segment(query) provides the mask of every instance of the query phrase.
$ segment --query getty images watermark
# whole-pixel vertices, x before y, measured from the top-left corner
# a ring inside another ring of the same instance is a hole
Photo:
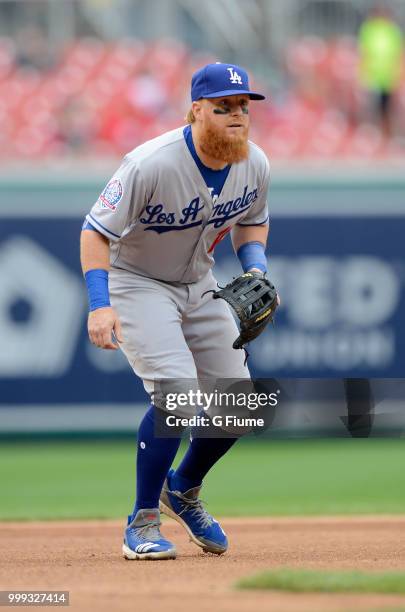
[[[158,437],[170,437],[183,432],[184,428],[191,427],[193,437],[223,437],[227,435],[238,436],[243,435],[251,431],[257,431],[266,429],[280,398],[281,390],[270,381],[262,382],[247,380],[223,379],[196,381],[192,380],[160,381],[155,385],[154,403],[158,408],[155,420],[155,432]]]
[[[156,408],[155,431],[156,437],[177,437],[182,435],[186,428],[190,427],[192,437],[237,437],[252,432],[256,435],[264,434],[278,439],[299,438],[372,437],[405,438],[405,378],[389,379],[346,378],[332,379],[283,378],[273,379],[237,380],[233,379],[175,380],[155,381],[153,401]]]
[[[199,389],[195,390],[190,389],[188,392],[168,393],[166,397],[166,407],[168,411],[174,411],[188,406],[197,408],[207,413],[214,407],[245,409],[253,412],[259,408],[274,407],[278,404],[280,390],[270,393],[260,392],[238,393],[215,390],[211,392],[204,392]],[[243,416],[233,414],[214,414],[211,418],[203,414],[197,414],[190,418],[182,417],[173,414],[166,416],[166,425],[173,426],[210,427],[208,426],[221,427],[225,426],[256,427],[264,426],[264,419],[256,416]]]

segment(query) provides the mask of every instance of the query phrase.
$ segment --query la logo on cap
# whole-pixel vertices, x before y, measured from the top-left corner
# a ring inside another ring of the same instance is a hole
[[[220,61],[213,64],[207,64],[195,72],[192,77],[191,84],[191,98],[193,102],[201,99],[246,94],[252,100],[262,100],[266,97],[264,95],[250,90],[249,85],[248,75],[244,68],[234,64],[222,64]]]
[[[227,69],[230,73],[230,80],[233,84],[237,84],[241,85],[242,83],[242,79],[240,75],[235,71],[234,71],[232,67],[228,67]]]

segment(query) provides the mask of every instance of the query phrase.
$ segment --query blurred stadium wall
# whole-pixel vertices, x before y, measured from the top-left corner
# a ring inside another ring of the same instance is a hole
[[[359,82],[358,29],[375,2],[334,0],[233,1],[155,0],[21,1],[0,0],[0,334],[0,433],[41,431],[99,431],[121,433],[133,430],[148,398],[121,355],[97,350],[86,339],[86,297],[79,266],[78,241],[82,221],[124,153],[146,139],[180,124],[188,105],[188,84],[192,71],[208,60],[236,61],[247,67],[258,85],[269,92],[269,101],[254,107],[252,137],[268,152],[272,165],[269,271],[283,298],[276,326],[252,345],[251,368],[256,377],[402,379],[405,356],[404,328],[405,140],[405,82],[403,77],[393,99],[390,133],[380,124],[375,101]],[[238,265],[226,241],[217,248],[217,276],[221,281],[238,272]],[[384,2],[398,25],[405,29],[405,3]]]

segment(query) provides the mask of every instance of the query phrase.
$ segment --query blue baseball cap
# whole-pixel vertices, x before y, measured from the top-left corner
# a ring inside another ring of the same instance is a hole
[[[218,63],[208,64],[194,73],[192,77],[191,86],[191,98],[193,102],[202,98],[211,98],[235,95],[240,94],[247,94],[251,100],[264,100],[265,96],[256,92],[250,92],[247,72],[241,67],[236,65],[217,62]]]

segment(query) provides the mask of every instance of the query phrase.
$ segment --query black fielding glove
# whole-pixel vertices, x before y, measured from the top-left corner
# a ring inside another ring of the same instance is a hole
[[[240,322],[240,334],[233,344],[233,349],[242,349],[248,343],[261,334],[269,322],[273,322],[274,313],[278,305],[277,293],[275,287],[266,277],[265,273],[252,271],[242,274],[229,283],[225,287],[213,292],[213,298],[216,299],[220,298],[225,300],[235,311]]]

